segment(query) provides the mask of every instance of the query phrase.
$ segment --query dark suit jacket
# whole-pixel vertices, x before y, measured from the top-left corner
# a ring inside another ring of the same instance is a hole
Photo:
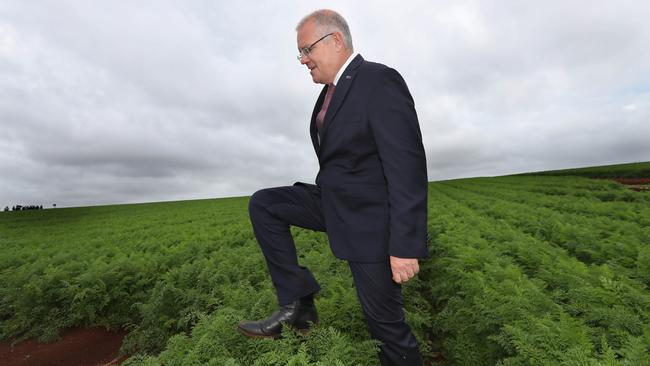
[[[313,111],[310,128],[311,138],[321,166],[314,185],[297,182],[320,196],[329,241],[333,254],[339,258],[354,261],[386,261],[389,255],[405,258],[428,257],[426,237],[427,213],[427,175],[425,153],[413,100],[405,82],[397,71],[381,64],[366,61],[358,54],[341,74],[320,132],[316,130],[315,121],[328,87],[323,88]]]

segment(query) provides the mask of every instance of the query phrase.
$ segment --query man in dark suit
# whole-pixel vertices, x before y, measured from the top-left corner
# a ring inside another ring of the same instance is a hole
[[[418,259],[429,256],[426,241],[427,209],[427,178],[425,154],[413,100],[404,81],[398,72],[384,65],[366,61],[353,50],[349,26],[340,15],[330,10],[319,10],[305,17],[296,28],[300,62],[308,67],[313,81],[325,85],[316,103],[311,119],[310,134],[319,161],[320,169],[314,184],[298,182],[291,186],[262,189],[252,196],[249,205],[250,218],[278,295],[279,309],[266,319],[239,323],[239,331],[250,337],[278,337],[284,323],[304,332],[318,320],[313,296],[321,287],[307,268],[299,265],[295,246],[289,229],[290,225],[326,232],[334,256],[348,261],[364,314],[372,336],[381,341],[379,357],[382,365],[421,365],[421,358],[416,340],[404,318],[401,284],[413,277],[419,270]]]

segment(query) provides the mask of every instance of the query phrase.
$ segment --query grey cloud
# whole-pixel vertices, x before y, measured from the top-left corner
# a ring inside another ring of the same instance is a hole
[[[282,4],[228,3],[205,1],[108,2],[61,1],[53,4],[9,0],[0,4],[0,131],[0,204],[54,202],[64,206],[247,195],[262,187],[314,180],[318,167],[308,134],[309,117],[321,86],[312,84],[304,67],[295,62],[295,23],[309,11],[325,6],[339,9],[350,23],[356,49],[368,59],[394,66],[406,79],[416,103],[428,159],[429,178],[433,180],[650,159],[650,149],[643,136],[650,136],[650,69],[650,30],[643,1],[547,3],[452,1],[361,4],[344,1],[317,5],[297,1]]]

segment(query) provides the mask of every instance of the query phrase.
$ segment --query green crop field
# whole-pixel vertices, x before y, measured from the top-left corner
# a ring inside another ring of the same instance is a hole
[[[322,290],[316,300],[322,322],[306,338],[287,331],[281,340],[251,340],[234,331],[239,320],[264,317],[276,308],[275,293],[248,220],[247,197],[237,198],[0,213],[0,339],[11,340],[35,337],[51,341],[65,327],[96,325],[130,331],[121,350],[132,355],[126,365],[379,365],[358,303],[347,264],[332,257],[325,234],[293,228],[301,260],[321,282]],[[432,182],[429,186],[429,223],[431,258],[423,263],[418,277],[404,285],[405,311],[428,360],[441,359],[447,365],[650,365],[650,192],[635,192],[615,182],[577,177],[537,176],[512,176]]]

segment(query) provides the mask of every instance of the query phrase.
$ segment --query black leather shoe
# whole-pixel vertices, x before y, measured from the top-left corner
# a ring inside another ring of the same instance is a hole
[[[316,326],[319,322],[317,312],[312,298],[309,297],[297,300],[289,304],[282,306],[267,318],[263,320],[242,322],[238,325],[238,331],[249,337],[258,338],[279,338],[281,334],[283,323],[291,326],[303,334],[307,334],[312,323]]]

